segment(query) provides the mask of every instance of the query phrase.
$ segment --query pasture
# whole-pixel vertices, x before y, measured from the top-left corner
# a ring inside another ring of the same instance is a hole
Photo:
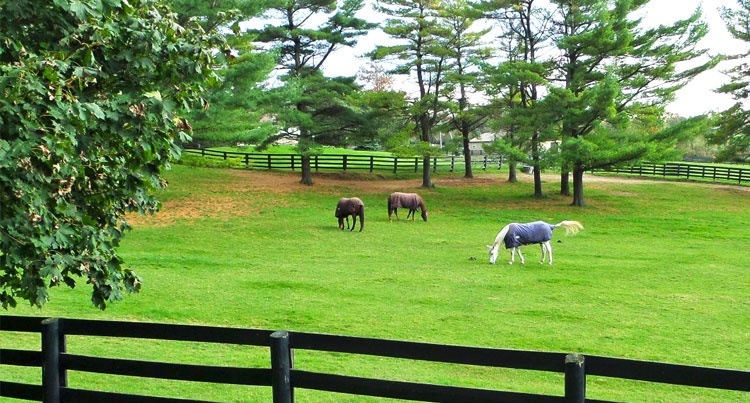
[[[128,320],[290,330],[461,345],[579,353],[745,370],[750,369],[750,216],[748,188],[688,183],[586,178],[587,208],[569,207],[570,198],[558,196],[558,177],[550,176],[545,184],[546,199],[535,200],[529,176],[516,184],[505,183],[504,176],[482,174],[470,181],[455,175],[436,175],[434,189],[419,189],[420,180],[334,174],[316,174],[313,188],[298,184],[300,174],[184,167],[177,164],[167,176],[171,187],[161,195],[163,209],[153,217],[131,217],[134,228],[120,248],[121,257],[144,278],[143,290],[101,312],[91,306],[84,282],[74,290],[56,289],[43,311],[20,306],[11,314]],[[346,374],[562,395],[561,377],[533,372],[420,363],[378,358],[306,353],[295,356],[295,366]],[[84,338],[83,342],[70,341],[70,349],[83,353],[182,362],[205,362],[264,365],[267,355],[226,346],[202,346],[113,340],[103,343]],[[523,247],[527,265],[508,265],[509,252],[503,249],[497,265],[490,265],[486,247],[506,223],[536,221],[554,222],[579,220],[586,228],[571,238],[560,229],[553,233],[554,265],[540,265],[538,245]],[[589,379],[588,398],[635,402],[707,402],[750,401],[748,394],[606,379]],[[268,401],[268,389],[137,381],[132,379],[74,374],[69,381],[101,384],[102,389],[237,402]],[[388,221],[386,198],[393,191],[421,193],[429,210],[429,221]],[[339,198],[356,196],[365,201],[365,231],[340,231],[333,213]],[[296,395],[299,402],[355,402],[383,400],[299,390]],[[2,367],[3,376],[33,383],[39,374]],[[37,346],[38,340],[20,336],[0,339],[0,346]]]

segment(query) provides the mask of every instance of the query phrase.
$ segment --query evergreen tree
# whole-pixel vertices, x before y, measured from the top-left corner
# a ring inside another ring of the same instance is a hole
[[[310,158],[317,145],[324,141],[331,143],[337,129],[333,121],[337,116],[341,118],[340,129],[351,128],[353,122],[350,118],[357,120],[350,107],[346,105],[346,98],[356,87],[353,79],[329,79],[323,75],[322,68],[333,52],[344,46],[355,46],[357,37],[367,32],[374,25],[354,16],[363,6],[363,0],[345,0],[341,2],[334,0],[271,0],[267,11],[262,15],[270,24],[261,29],[250,31],[258,36],[256,40],[274,45],[279,57],[277,63],[286,72],[280,79],[283,86],[275,91],[274,101],[277,106],[270,111],[282,129],[278,136],[268,137],[266,144],[279,136],[293,137],[298,140],[298,150],[302,157],[302,177],[300,182],[307,185],[313,185]]]
[[[440,118],[439,95],[443,84],[446,71],[446,51],[436,34],[441,29],[436,21],[439,0],[381,0],[378,4],[378,10],[389,16],[382,30],[396,41],[394,45],[380,45],[370,54],[374,60],[389,59],[397,65],[391,72],[397,75],[404,75],[410,79],[415,78],[417,90],[411,101],[410,109],[408,113],[412,120],[412,124],[420,142],[417,150],[423,157],[423,178],[422,187],[432,188],[430,154],[436,152],[430,146],[433,129]],[[407,97],[412,95],[407,91]]]
[[[750,66],[748,62],[750,55],[750,0],[736,0],[736,8],[723,7],[722,16],[727,25],[729,31],[734,38],[745,42],[747,49],[744,53],[729,56],[730,60],[739,61],[736,65],[726,72],[733,81],[720,87],[717,92],[731,94],[735,100],[735,104],[717,116],[717,130],[708,137],[709,142],[721,147],[716,157],[718,161],[732,161],[746,163],[750,160],[750,101]]]
[[[443,3],[439,12],[441,23],[445,28],[441,33],[443,43],[447,52],[446,58],[448,65],[452,67],[445,76],[445,86],[443,90],[445,96],[451,127],[461,135],[465,164],[465,178],[473,178],[470,145],[471,135],[485,122],[487,109],[471,103],[470,95],[477,95],[479,83],[478,78],[480,62],[488,58],[490,51],[483,45],[483,39],[490,29],[488,28],[476,30],[475,23],[482,17],[482,13],[475,3],[464,0],[450,0]]]
[[[175,0],[172,4],[173,9],[179,14],[181,21],[196,20],[207,30],[221,29],[228,44],[227,52],[217,55],[221,60],[222,69],[217,69],[217,73],[222,79],[209,88],[205,95],[207,108],[193,111],[190,118],[193,123],[192,141],[203,146],[244,143],[258,143],[274,133],[277,128],[265,117],[264,104],[265,100],[263,84],[274,66],[273,53],[260,51],[253,44],[254,37],[240,27],[264,11],[264,3],[256,0],[217,0],[209,2],[198,2],[190,0]]]
[[[534,0],[515,0],[505,2],[503,8],[497,9],[494,1],[484,6],[489,9],[489,16],[495,20],[502,32],[500,38],[504,42],[502,55],[505,60],[498,66],[485,66],[489,87],[502,103],[503,109],[497,122],[506,134],[497,145],[504,154],[509,156],[509,182],[516,182],[516,161],[522,161],[533,167],[535,197],[543,197],[541,177],[542,161],[542,142],[556,139],[554,120],[540,102],[540,89],[548,85],[549,63],[539,58],[538,54],[550,35],[549,31],[551,18],[548,10],[537,5]]]
[[[568,194],[568,169],[572,169],[574,189],[572,205],[585,206],[583,191],[583,173],[589,170],[644,158],[650,154],[656,144],[667,148],[675,142],[675,132],[661,130],[659,123],[664,112],[664,105],[674,98],[674,93],[698,74],[716,65],[718,59],[714,58],[689,69],[678,71],[679,63],[693,61],[705,54],[706,49],[696,49],[696,44],[706,35],[707,27],[700,19],[700,9],[684,20],[650,29],[641,29],[639,20],[631,18],[648,0],[552,0],[557,16],[555,22],[558,33],[554,39],[560,53],[554,78],[563,84],[550,90],[552,110],[559,115],[562,128],[562,154],[565,164],[561,178],[561,193]],[[632,120],[638,120],[650,130],[636,132],[626,129]]]

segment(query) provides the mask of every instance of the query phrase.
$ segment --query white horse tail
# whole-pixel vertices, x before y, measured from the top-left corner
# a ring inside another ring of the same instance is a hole
[[[506,225],[506,227],[505,225],[497,235],[493,243],[492,247],[494,247],[503,241],[509,230],[510,224]]]
[[[567,220],[559,223],[554,226],[557,227],[561,227],[565,229],[566,233],[566,235],[573,235],[579,232],[580,230],[584,228],[582,224],[580,222],[576,221]]]

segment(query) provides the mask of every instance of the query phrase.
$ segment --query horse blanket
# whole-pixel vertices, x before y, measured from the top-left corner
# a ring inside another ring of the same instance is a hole
[[[421,198],[418,194],[414,193],[408,193],[396,192],[391,194],[389,198],[389,208],[395,209],[396,208],[406,208],[412,210],[416,210],[420,208],[423,202]]]
[[[524,224],[516,223],[509,224],[509,229],[503,240],[505,245],[506,249],[532,244],[536,244],[551,240],[552,236],[552,230],[556,227],[554,226],[542,221],[538,221],[536,222],[528,223]]]
[[[355,197],[351,198],[341,198],[338,203],[336,209],[335,213],[335,217],[340,218],[346,218],[344,217],[359,215],[363,208],[364,208],[364,204],[361,199]]]

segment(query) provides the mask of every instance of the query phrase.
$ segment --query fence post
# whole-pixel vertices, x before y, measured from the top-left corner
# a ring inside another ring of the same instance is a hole
[[[369,159],[369,169],[370,173],[372,173],[374,168],[374,156],[371,155]]]
[[[348,163],[348,160],[347,155],[343,155],[342,163],[343,165],[343,171],[346,172]]]
[[[395,174],[397,173],[398,163],[398,157],[394,157],[394,162],[393,173]]]
[[[484,154],[483,159],[483,170],[486,171],[487,169],[488,158],[487,154]]]
[[[565,402],[570,403],[585,403],[585,398],[586,382],[584,356],[579,354],[568,354],[565,358],[565,364],[564,368],[565,376]]]
[[[293,403],[293,391],[290,376],[292,364],[291,351],[289,344],[289,333],[285,331],[276,331],[270,335],[271,365],[272,372],[271,374],[273,398],[273,403]]]
[[[42,321],[42,332],[41,336],[42,342],[42,379],[43,403],[60,403],[61,373],[60,360],[61,344],[60,323],[59,319],[49,318]]]

